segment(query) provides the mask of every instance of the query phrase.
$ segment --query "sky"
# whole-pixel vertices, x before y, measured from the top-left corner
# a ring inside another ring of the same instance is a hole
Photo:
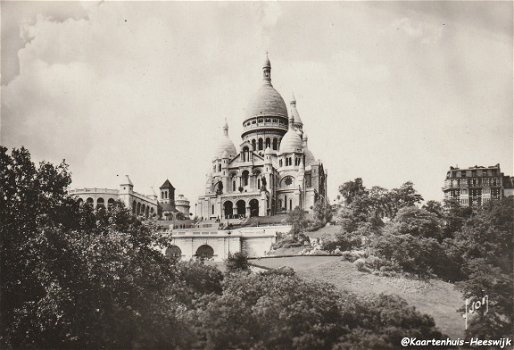
[[[72,188],[93,187],[118,188],[122,175],[129,174],[137,192],[151,194],[168,178],[179,193],[189,198],[192,206],[204,190],[205,174],[209,171],[215,146],[222,135],[222,126],[227,119],[230,137],[238,147],[247,105],[261,84],[261,67],[267,50],[272,64],[272,83],[288,104],[294,92],[310,148],[328,171],[328,195],[335,200],[339,184],[361,176],[366,186],[397,187],[410,180],[426,200],[442,200],[442,183],[450,166],[500,165],[505,173],[513,176],[513,2],[128,2],[29,2],[1,1],[1,116],[0,143],[8,148],[26,146],[35,161],[68,162],[72,175]]]

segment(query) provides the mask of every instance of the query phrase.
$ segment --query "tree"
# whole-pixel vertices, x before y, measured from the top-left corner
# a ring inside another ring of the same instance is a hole
[[[313,208],[314,218],[314,224],[317,226],[322,226],[331,221],[333,216],[331,207],[327,200],[323,197],[320,197],[314,204]]]
[[[346,182],[343,185],[339,186],[339,191],[343,197],[347,205],[351,204],[352,203],[354,198],[358,196],[360,196],[366,191],[364,185],[363,187],[363,183],[362,178],[356,178],[355,180]]]
[[[398,297],[384,295],[362,298],[352,293],[336,291],[332,285],[316,282],[307,282],[290,272],[272,271],[267,273],[255,274],[234,273],[228,276],[223,283],[223,292],[221,296],[211,295],[204,298],[198,303],[196,309],[189,312],[188,319],[193,321],[195,333],[199,333],[197,347],[207,349],[349,349],[362,348],[362,344],[375,344],[378,338],[384,349],[397,349],[401,339],[406,334],[424,339],[443,336],[435,329],[433,320],[428,316],[420,314]]]
[[[229,254],[229,255],[225,263],[226,268],[228,272],[241,271],[248,271],[250,267],[248,262],[248,258],[245,253],[237,252],[233,254]]]
[[[468,219],[459,231],[455,233],[454,238],[449,240],[452,244],[450,252],[453,256],[460,256],[462,260],[462,273],[465,277],[458,285],[462,290],[465,297],[474,300],[479,300],[486,294],[489,299],[489,311],[486,315],[482,309],[470,322],[470,326],[467,332],[468,336],[481,336],[489,338],[508,336],[513,335],[513,283],[513,240],[512,235],[514,203],[514,198],[505,198],[500,201],[494,201],[477,210],[476,214]]]
[[[416,237],[427,238],[434,238],[441,242],[442,238],[442,221],[435,214],[423,209],[418,208],[414,206],[404,207],[399,210],[393,220],[386,226],[385,231],[395,234],[409,234]]]
[[[393,188],[387,195],[387,200],[389,203],[389,217],[393,218],[400,209],[406,207],[415,206],[423,201],[423,197],[415,190],[412,182],[408,181],[398,188]]]
[[[293,235],[293,239],[297,240],[300,233],[304,232],[308,225],[308,221],[306,217],[306,211],[298,207],[288,213],[287,222],[288,224],[292,225],[290,233]]]
[[[110,209],[95,210],[86,204],[82,206],[74,199],[67,196],[65,191],[71,180],[65,163],[56,166],[44,162],[37,166],[33,164],[26,149],[13,150],[9,156],[6,148],[0,147],[0,216],[3,221],[0,227],[1,311],[1,346],[7,348],[130,348],[144,346],[154,348],[187,346],[189,330],[176,313],[192,302],[192,296],[206,289],[209,279],[205,277],[200,289],[182,275],[178,266],[155,248],[165,243],[151,225],[142,223],[121,205]]]

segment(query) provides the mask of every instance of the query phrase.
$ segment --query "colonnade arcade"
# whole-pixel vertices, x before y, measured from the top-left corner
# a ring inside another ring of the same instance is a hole
[[[223,203],[223,212],[225,219],[237,218],[241,218],[249,216],[253,217],[259,215],[259,200],[254,198],[248,201],[248,202],[242,199],[236,200],[228,200]]]

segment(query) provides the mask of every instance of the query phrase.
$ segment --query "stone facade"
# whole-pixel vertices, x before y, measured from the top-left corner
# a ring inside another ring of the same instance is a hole
[[[106,207],[110,207],[118,200],[124,203],[125,207],[131,210],[134,214],[147,217],[151,217],[157,215],[158,209],[158,201],[156,195],[146,195],[133,191],[134,185],[127,174],[122,184],[120,184],[119,189],[95,188],[86,188],[70,190],[68,194],[78,197],[80,202],[88,203],[95,208]]]
[[[238,252],[242,252],[249,257],[261,257],[266,255],[271,249],[273,243],[275,243],[278,232],[284,233],[289,232],[291,226],[285,225],[239,228],[231,230],[220,230],[218,223],[202,223],[192,227],[174,228],[169,232],[171,245],[163,250],[166,255],[178,257],[183,260],[188,260],[198,258],[204,258],[216,261],[222,261],[228,258],[229,254],[233,254]]]
[[[477,166],[466,168],[451,167],[447,173],[444,183],[443,191],[445,200],[457,199],[462,206],[479,206],[491,200],[496,200],[513,195],[514,183],[514,177],[505,176],[500,167],[500,163],[493,166]]]
[[[282,97],[271,85],[271,64],[267,57],[263,67],[263,84],[250,104],[246,115],[243,119],[243,131],[238,149],[229,138],[228,126],[225,122],[222,136],[215,151],[210,170],[206,177],[204,196],[200,196],[195,206],[196,216],[205,219],[227,220],[252,216],[269,216],[285,213],[299,207],[310,212],[316,200],[326,197],[327,179],[327,172],[321,161],[316,159],[308,147],[308,139],[303,130],[303,123],[297,110],[295,97],[291,100],[289,112]]]
[[[179,195],[179,199],[175,202],[175,189],[168,180],[161,187],[160,198],[158,199],[157,195],[146,195],[134,191],[134,185],[127,174],[125,179],[118,189],[98,188],[83,188],[70,190],[68,194],[78,197],[80,202],[87,203],[96,208],[112,206],[118,200],[124,203],[125,207],[131,210],[133,214],[148,217],[165,217],[171,219],[175,219],[178,212],[182,213],[185,218],[189,218],[189,201],[183,195]]]

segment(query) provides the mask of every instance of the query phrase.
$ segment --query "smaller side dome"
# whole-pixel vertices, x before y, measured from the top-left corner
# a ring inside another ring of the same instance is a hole
[[[223,135],[216,146],[214,158],[216,159],[234,157],[237,153],[236,148],[234,144],[230,139],[228,135],[228,125],[226,122],[223,128]]]
[[[303,147],[302,146],[302,139],[298,133],[292,128],[290,126],[290,128],[281,140],[279,154],[288,153],[302,152]]]

